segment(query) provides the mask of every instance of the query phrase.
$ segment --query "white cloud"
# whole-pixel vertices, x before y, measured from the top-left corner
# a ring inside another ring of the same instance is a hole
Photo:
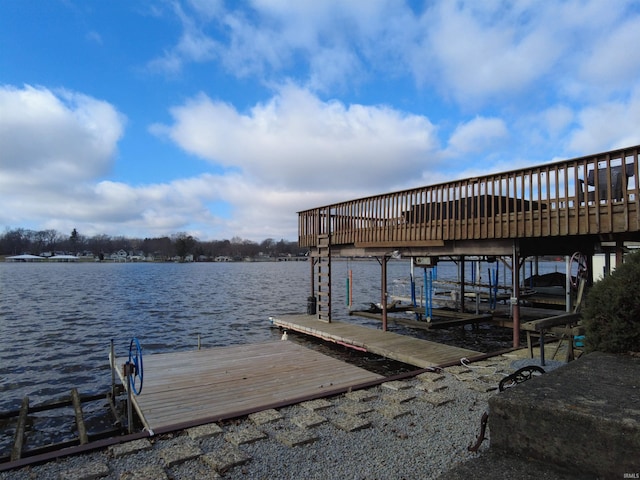
[[[625,147],[640,144],[640,131],[638,127],[640,123],[640,87],[626,102],[620,101],[613,101],[587,107],[578,113],[577,118],[578,127],[571,132],[568,138],[568,147],[578,154],[585,154]]]
[[[117,143],[122,136],[125,122],[124,117],[109,104],[81,94],[63,90],[56,93],[43,88],[27,86],[21,89],[3,85],[0,89],[0,183],[3,192],[16,191],[29,186],[45,187],[62,183],[81,181],[108,173],[116,153]]]
[[[508,136],[508,129],[502,120],[497,118],[487,118],[477,117],[472,120],[464,124],[458,126],[449,139],[449,154],[458,155],[469,153],[486,151],[498,142]]]
[[[607,87],[614,89],[625,88],[630,84],[637,83],[640,73],[640,50],[635,46],[640,45],[640,18],[633,17],[616,26],[595,41],[590,54],[582,66],[581,73],[581,79],[600,88]]]
[[[385,106],[345,105],[338,101],[323,101],[306,90],[289,85],[284,87],[268,102],[254,106],[247,114],[240,113],[232,105],[213,101],[203,94],[172,110],[174,124],[170,126],[154,126],[153,131],[168,135],[183,149],[217,164],[237,169],[257,183],[295,189],[297,185],[304,185],[305,192],[348,188],[362,192],[371,192],[390,185],[400,185],[429,166],[437,147],[435,128],[426,117],[406,114]]]

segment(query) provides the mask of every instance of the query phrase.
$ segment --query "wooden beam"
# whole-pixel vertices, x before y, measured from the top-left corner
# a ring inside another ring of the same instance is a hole
[[[27,417],[29,409],[29,400],[28,396],[25,396],[22,401],[20,411],[14,436],[14,444],[11,453],[11,461],[15,461],[20,459],[22,454],[22,450]]]

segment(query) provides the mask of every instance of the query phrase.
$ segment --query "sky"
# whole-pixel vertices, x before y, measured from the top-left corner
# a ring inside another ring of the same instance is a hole
[[[59,232],[144,238],[187,233],[202,241],[240,238],[259,242],[267,238],[296,240],[298,211],[352,199],[524,167],[640,144],[640,1],[636,0],[424,0],[237,0],[1,0],[0,5],[0,229],[55,229]]]

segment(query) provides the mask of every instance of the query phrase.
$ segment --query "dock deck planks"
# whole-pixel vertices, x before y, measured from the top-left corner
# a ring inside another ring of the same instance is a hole
[[[133,397],[134,406],[148,429],[156,432],[170,429],[174,426],[212,422],[220,419],[233,417],[287,403],[294,403],[308,398],[380,380],[385,378],[289,341],[272,342],[215,348],[211,349],[148,355],[144,356],[144,381],[141,394]],[[120,366],[126,359],[118,358],[115,365]],[[126,384],[121,371],[117,368],[121,381]]]
[[[470,359],[484,354],[472,350],[451,346],[394,333],[352,324],[337,322],[328,323],[319,321],[314,315],[288,315],[272,318],[273,324],[286,330],[295,331],[330,341],[365,349],[366,351],[422,368],[447,364],[458,361],[462,358]]]

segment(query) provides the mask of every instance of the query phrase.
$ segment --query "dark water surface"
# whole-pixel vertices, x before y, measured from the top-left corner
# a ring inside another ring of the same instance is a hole
[[[197,348],[199,335],[203,348],[269,341],[279,338],[279,332],[269,327],[269,316],[306,312],[311,277],[310,262],[243,262],[236,263],[0,263],[0,411],[18,409],[23,396],[28,395],[33,405],[68,394],[70,389],[76,387],[84,394],[106,392],[111,381],[108,362],[110,340],[114,341],[117,356],[127,356],[130,339],[135,336],[140,340],[145,355],[156,353]],[[332,269],[333,289],[332,313],[335,319],[379,327],[379,322],[348,315],[346,280],[352,271],[353,309],[367,308],[371,302],[380,302],[380,264],[375,259],[366,261],[334,261]],[[492,331],[490,336],[466,333],[462,328],[450,331],[418,332],[401,331],[437,341],[483,350],[482,344],[492,340],[509,343],[511,332]],[[388,268],[389,290],[406,286],[409,278],[409,261],[390,261]],[[443,263],[438,268],[438,279],[456,279],[456,265]],[[322,348],[314,342],[308,342],[313,348]]]
[[[306,313],[311,274],[309,262],[258,262],[254,263],[0,263],[0,412],[19,409],[23,396],[29,396],[31,406],[60,399],[76,387],[82,395],[109,391],[111,379],[108,361],[110,341],[114,342],[117,357],[127,356],[130,339],[135,336],[141,341],[144,355],[197,348],[198,335],[204,348],[278,340],[281,332],[270,327],[269,317],[290,313]],[[367,261],[334,261],[332,271],[333,315],[335,319],[380,328],[380,322],[348,315],[346,280],[352,271],[353,309],[362,309],[380,300],[380,264],[375,259]],[[461,328],[428,332],[390,325],[391,330],[481,351],[496,350],[510,345],[511,330],[487,326],[476,332]],[[412,367],[311,339],[301,335],[289,334],[292,340],[379,373],[394,374]],[[408,261],[390,261],[388,268],[389,290],[408,285],[409,269]],[[456,266],[443,263],[439,268],[438,278],[456,279]],[[0,435],[0,451],[10,444],[11,436]],[[51,437],[59,441],[58,433],[44,415]]]
[[[30,396],[32,405],[67,394],[75,386],[83,393],[100,393],[108,390],[110,383],[108,360],[110,340],[114,340],[117,357],[127,355],[131,337],[138,337],[146,354],[197,348],[199,334],[203,348],[277,340],[279,332],[269,327],[268,317],[291,313],[305,313],[310,289],[310,262],[244,262],[236,263],[0,263],[0,411],[18,409],[24,395]],[[353,309],[360,309],[380,300],[380,264],[375,259],[367,261],[335,261],[332,269],[333,289],[333,315],[335,319],[379,327],[379,322],[349,315],[346,300],[346,280],[352,271]],[[503,329],[473,334],[458,328],[450,331],[410,332],[421,337],[485,351],[492,340],[499,347],[503,335],[508,345],[512,332]],[[390,261],[388,269],[389,291],[409,283],[409,261]],[[456,265],[443,263],[438,268],[438,278],[456,279]],[[389,326],[403,333],[402,327]]]

